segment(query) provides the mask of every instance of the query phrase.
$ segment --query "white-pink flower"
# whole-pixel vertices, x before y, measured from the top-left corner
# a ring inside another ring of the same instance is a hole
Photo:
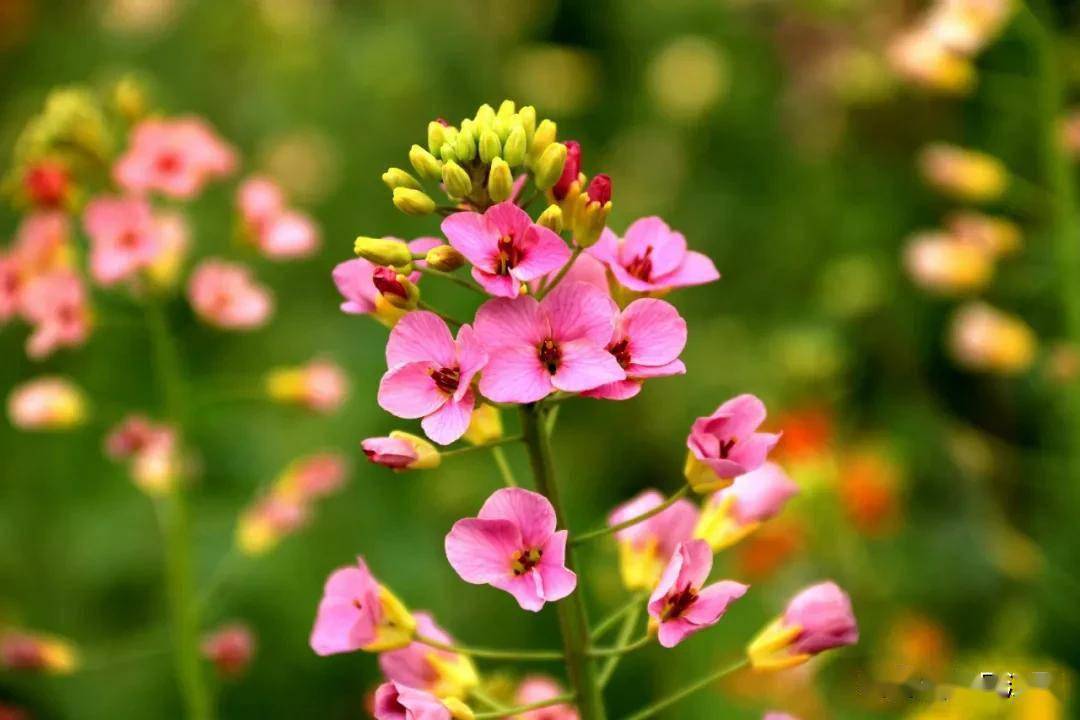
[[[489,293],[498,297],[515,298],[521,293],[522,284],[541,277],[563,266],[570,257],[570,251],[565,242],[551,230],[534,223],[527,213],[510,200],[491,207],[482,214],[473,212],[460,212],[452,214],[442,222],[442,230],[452,246],[464,255],[473,266],[472,273],[475,280]]]
[[[616,306],[608,296],[595,287],[582,282],[570,283],[563,282],[539,303],[532,297],[489,300],[477,311],[476,330],[490,357],[480,382],[481,394],[496,402],[530,403],[539,400],[556,390],[581,392],[626,379],[626,373],[607,348],[614,334]]]
[[[689,636],[718,622],[731,603],[744,595],[749,586],[734,581],[724,580],[705,586],[713,564],[712,550],[704,540],[692,540],[678,546],[649,600],[648,613],[659,626],[658,639],[661,645],[668,648],[674,647]]]
[[[525,677],[517,690],[515,700],[517,704],[522,706],[550,700],[564,694],[565,690],[554,680],[545,676],[534,675]],[[515,716],[520,720],[579,720],[579,714],[572,704],[559,704],[525,712]]]
[[[86,292],[82,279],[74,273],[66,270],[58,270],[35,278],[27,283],[21,294],[21,312],[35,328],[27,341],[27,354],[34,359],[44,358],[59,348],[79,346],[86,342],[90,329],[90,315],[87,303]]]
[[[659,217],[652,216],[637,220],[628,228],[622,240],[606,227],[599,241],[588,251],[607,265],[618,282],[630,290],[638,292],[654,292],[708,283],[717,280],[720,276],[711,259],[701,253],[688,250],[685,236],[673,230]]]
[[[199,264],[193,272],[188,284],[188,297],[192,307],[203,320],[219,328],[233,330],[247,330],[259,327],[268,320],[273,310],[273,298],[269,290],[257,282],[248,268],[242,265],[215,259],[208,259]]]
[[[142,269],[151,266],[159,251],[154,220],[149,203],[142,199],[109,197],[104,196],[92,200],[85,209],[83,218],[86,231],[91,241],[90,268],[93,279],[103,285],[110,285],[128,278]]]
[[[284,195],[278,186],[268,179],[260,176],[253,176],[243,182],[237,193],[237,202],[246,230],[254,242],[268,258],[282,260],[304,257],[313,253],[319,248],[320,238],[318,228],[309,216],[288,208],[285,203]]]
[[[197,195],[209,180],[231,174],[236,164],[235,151],[216,135],[212,128],[202,119],[193,116],[173,119],[150,119],[142,122],[133,129],[129,148],[114,166],[114,178],[121,187],[132,193],[158,192],[177,199],[189,199]]]
[[[582,394],[589,397],[614,400],[625,400],[638,395],[644,380],[648,378],[685,374],[685,365],[678,358],[687,343],[687,324],[672,305],[660,299],[637,299],[626,307],[617,318],[615,333],[607,349],[626,372],[626,379],[598,387]]]
[[[511,593],[524,610],[539,611],[549,601],[561,600],[575,590],[577,582],[576,575],[565,566],[567,530],[556,531],[556,516],[553,506],[543,495],[518,488],[504,488],[493,493],[484,504],[477,517],[459,520],[446,537],[445,550],[450,564],[462,579],[473,584],[488,584]]]
[[[407,314],[391,331],[386,347],[387,371],[380,382],[378,401],[381,407],[396,416],[408,419],[423,418],[422,426],[428,437],[441,444],[449,444],[462,436],[468,427],[475,404],[475,396],[471,388],[472,380],[488,361],[488,355],[470,325],[461,326],[456,342],[444,321],[432,312],[417,311]]]

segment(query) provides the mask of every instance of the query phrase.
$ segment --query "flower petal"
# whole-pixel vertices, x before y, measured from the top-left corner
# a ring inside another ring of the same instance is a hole
[[[623,380],[605,384],[591,390],[585,391],[580,394],[584,397],[607,400],[620,401],[630,399],[639,394],[641,389],[641,382],[631,379]]]
[[[495,402],[526,403],[534,402],[545,397],[553,391],[552,377],[542,365],[536,347],[522,346],[491,348],[491,356],[481,377],[479,387],[482,395]]]
[[[605,349],[586,339],[560,343],[559,347],[561,356],[556,373],[551,376],[551,384],[558,389],[569,392],[579,392],[593,389],[605,384],[625,379],[626,374],[612,355]]]
[[[744,595],[750,586],[735,581],[725,580],[707,586],[700,591],[696,600],[684,614],[686,620],[696,625],[708,626],[718,621],[726,611],[730,604]]]
[[[687,325],[674,306],[662,300],[645,298],[634,301],[625,309],[619,319],[619,328],[622,334],[629,339],[628,348],[632,363],[654,366],[664,365],[676,360],[685,347],[687,339]]]
[[[538,302],[533,297],[521,297],[511,300],[502,298],[487,301],[478,309],[474,325],[477,335],[489,352],[496,348],[507,346],[528,346],[535,349],[550,332],[546,318]]]
[[[388,368],[394,368],[402,364],[429,361],[439,367],[446,368],[456,367],[456,347],[452,336],[445,322],[434,313],[426,311],[415,311],[407,314],[396,324],[390,334],[386,347],[386,356]]]
[[[521,549],[521,536],[516,526],[508,520],[488,520],[477,518],[467,518],[457,521],[445,539],[445,550],[449,563],[462,579],[472,584],[503,582],[508,577],[512,577],[511,560],[513,553]]]
[[[577,588],[577,575],[565,566],[565,552],[568,532],[564,530],[554,533],[544,546],[542,560],[535,570],[541,574],[544,598],[549,601],[557,601],[569,595]]]
[[[492,296],[506,298],[517,298],[520,294],[520,282],[512,275],[502,275],[489,273],[478,267],[473,267],[471,272],[472,276],[482,288]]]
[[[519,530],[525,548],[542,548],[556,530],[556,514],[550,501],[541,494],[519,488],[504,488],[494,492],[486,501],[478,514],[479,519],[490,520],[506,520],[512,522]]]
[[[493,260],[499,238],[498,232],[481,214],[473,212],[457,212],[444,219],[441,225],[442,232],[448,238],[450,245],[463,254],[474,266],[490,272],[496,269]]]
[[[563,282],[542,301],[541,305],[549,320],[551,328],[551,336],[556,340],[562,342],[581,339],[586,339],[601,347],[606,347],[612,338],[614,332],[617,307],[608,295],[594,286],[581,282]]]
[[[670,273],[659,277],[654,276],[654,281],[659,285],[666,287],[684,287],[705,284],[719,279],[720,275],[711,259],[701,253],[692,251],[687,252],[683,263]]]
[[[448,395],[438,388],[431,375],[433,367],[430,362],[415,362],[395,367],[384,374],[380,383],[377,399],[379,404],[383,409],[400,418],[411,419],[419,418],[431,414],[449,400]]]
[[[460,373],[458,390],[454,394],[456,400],[460,400],[468,390],[473,378],[488,362],[488,354],[477,333],[471,326],[466,324],[461,327],[458,333],[456,344],[457,348],[457,364]]]
[[[433,441],[442,445],[450,444],[460,438],[467,430],[475,404],[475,398],[473,392],[467,392],[460,401],[449,399],[437,410],[424,418],[421,424],[426,435]]]
[[[536,225],[528,228],[525,235],[525,252],[523,258],[513,269],[513,273],[519,280],[528,281],[543,276],[564,266],[570,257],[571,251],[564,241],[550,229]]]

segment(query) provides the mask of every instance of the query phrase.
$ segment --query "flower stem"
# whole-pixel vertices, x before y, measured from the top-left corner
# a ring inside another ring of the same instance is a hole
[[[743,668],[748,662],[745,657],[738,661],[687,686],[664,698],[655,702],[634,714],[623,719],[626,720],[643,720],[654,716],[663,710],[710,685],[729,674]]]
[[[540,709],[556,705],[568,703],[574,700],[574,694],[567,693],[549,699],[526,705],[498,710],[499,711],[477,713],[474,716],[476,720],[495,720],[501,718],[508,718],[532,710]]]
[[[520,435],[514,435],[512,436],[505,436],[492,441],[475,445],[468,445],[445,451],[440,451],[441,458],[445,458],[469,453],[475,451],[498,447],[503,445],[520,441],[524,438]]]
[[[179,483],[166,495],[154,502],[165,545],[166,588],[173,635],[174,659],[179,687],[185,705],[187,717],[193,720],[210,720],[214,714],[212,700],[201,663],[199,649],[199,606],[193,591],[191,554],[190,519],[184,487]],[[156,297],[147,302],[147,321],[155,363],[162,388],[165,413],[180,429],[183,425],[185,392],[175,340],[170,332],[164,311]]]
[[[612,628],[628,613],[642,604],[647,596],[645,592],[639,592],[634,594],[629,601],[611,613],[596,625],[591,631],[590,635],[592,640],[596,640],[603,636],[606,632]]]
[[[461,327],[464,323],[438,310],[434,307],[422,300],[419,300],[417,304],[417,308],[433,313],[449,324],[455,327]]]
[[[427,266],[415,265],[414,269],[422,274],[440,278],[447,280],[476,293],[487,296],[487,294],[479,285],[472,281],[455,275],[450,273],[441,271]]]
[[[413,639],[417,642],[428,646],[437,649],[477,658],[528,661],[560,661],[564,658],[563,653],[556,651],[507,650],[447,644],[421,635],[416,635]]]
[[[638,524],[666,510],[686,495],[690,489],[689,485],[684,485],[661,504],[639,515],[617,524],[577,535],[570,540],[570,545],[576,545],[594,539],[606,536]]]
[[[626,617],[617,639],[618,644],[622,645],[629,641],[629,639],[640,617],[643,610],[643,605],[635,605]],[[617,655],[608,658],[604,663],[599,674],[599,682],[602,688],[606,686],[611,677],[614,673],[623,656]]]
[[[569,259],[550,282],[546,285],[537,293],[536,298],[538,301],[543,299],[547,295],[563,280],[585,249],[583,246],[575,246]]]
[[[592,649],[589,653],[590,657],[616,657],[625,655],[642,648],[649,644],[651,637],[647,634],[632,643],[628,643],[621,641],[618,645],[608,648],[598,648]]]
[[[574,691],[581,720],[607,720],[601,691],[596,676],[594,663],[588,656],[590,645],[587,615],[581,585],[573,593],[556,605],[564,647],[568,679]],[[545,405],[540,403],[521,407],[522,427],[537,490],[548,498],[555,510],[559,525],[565,527],[565,515],[555,479]],[[567,549],[566,564],[569,569],[574,570],[575,561],[572,549]]]
[[[504,451],[501,446],[494,446],[491,448],[493,457],[502,477],[504,484],[508,487],[517,487],[518,483]]]

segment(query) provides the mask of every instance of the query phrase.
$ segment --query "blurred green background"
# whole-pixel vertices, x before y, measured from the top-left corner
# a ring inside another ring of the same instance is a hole
[[[262,170],[278,178],[323,228],[324,248],[314,259],[281,265],[259,259],[233,241],[232,182],[213,186],[189,209],[198,252],[250,260],[277,295],[278,311],[270,326],[249,334],[219,333],[198,323],[182,301],[169,308],[194,387],[326,354],[346,367],[354,387],[343,411],[326,418],[252,401],[200,408],[186,436],[203,466],[192,495],[198,577],[205,583],[230,549],[237,512],[293,458],[322,449],[343,450],[354,462],[347,490],[320,505],[312,524],[265,557],[237,562],[207,611],[206,624],[242,618],[258,633],[258,655],[244,679],[220,686],[221,717],[363,717],[364,696],[379,681],[375,659],[362,653],[317,659],[306,642],[325,576],[358,554],[413,608],[430,609],[461,641],[520,647],[557,644],[554,610],[525,615],[507,595],[460,582],[445,560],[441,539],[456,519],[472,514],[500,481],[488,456],[450,460],[436,472],[395,475],[363,462],[358,442],[402,425],[374,403],[386,331],[367,318],[343,315],[329,273],[358,235],[437,235],[437,220],[408,218],[395,211],[378,176],[424,137],[428,119],[471,116],[478,104],[513,97],[558,121],[560,137],[582,141],[585,171],[613,176],[616,231],[637,217],[658,213],[717,263],[722,281],[672,296],[691,326],[686,377],[653,381],[630,403],[572,402],[563,411],[555,446],[572,529],[595,527],[615,504],[647,487],[678,488],[689,423],[739,391],[761,394],[775,414],[812,411],[832,429],[805,454],[789,451],[805,493],[783,516],[792,556],[752,578],[753,589],[716,628],[673,652],[651,649],[626,660],[607,694],[615,718],[727,659],[805,583],[831,577],[852,592],[863,641],[819,666],[812,684],[799,672],[765,687],[745,682],[698,694],[664,718],[751,718],[774,706],[811,718],[899,717],[925,704],[926,688],[904,692],[881,667],[904,662],[904,641],[944,665],[918,676],[965,686],[982,668],[1052,669],[1060,689],[1080,658],[1077,580],[1053,549],[1078,543],[1074,526],[1061,523],[1064,452],[1077,438],[1061,438],[1060,392],[1039,368],[1011,379],[968,375],[949,363],[943,338],[952,303],[927,298],[907,281],[899,261],[903,238],[952,207],[921,186],[913,157],[926,141],[944,139],[989,150],[1037,182],[1032,65],[1023,36],[1010,28],[978,61],[988,80],[967,100],[943,100],[907,89],[888,73],[881,55],[884,40],[918,4],[887,0],[509,2],[338,2],[310,0],[0,0],[0,159],[6,168],[14,138],[51,88],[76,83],[102,88],[130,71],[144,83],[154,108],[203,115],[243,153],[243,171]],[[102,322],[86,347],[36,363],[25,358],[21,327],[0,330],[0,391],[43,372],[72,375],[93,397],[99,422],[68,434],[27,434],[0,420],[0,618],[73,639],[84,655],[85,669],[69,678],[0,674],[0,696],[42,718],[159,718],[181,716],[168,647],[160,543],[151,504],[100,450],[107,425],[126,409],[155,413],[160,401],[137,308],[107,299],[96,304]],[[1040,218],[1023,215],[1025,252],[1002,269],[989,295],[1051,339],[1063,335],[1053,262]],[[614,545],[600,543],[585,555],[586,586],[594,609],[622,604]],[[871,479],[886,476],[884,510],[859,524],[859,482],[837,491],[853,452],[873,455]],[[460,315],[470,312],[472,297],[427,281],[425,296]],[[717,571],[739,579],[753,559],[734,551],[722,555]],[[913,616],[930,629],[930,652],[902,621]],[[19,217],[9,207],[0,212],[0,237],[11,237]],[[1063,2],[1057,16],[1066,39],[1076,8]]]

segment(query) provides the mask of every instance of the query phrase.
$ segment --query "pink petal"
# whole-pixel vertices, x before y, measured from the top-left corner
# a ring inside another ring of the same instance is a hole
[[[513,202],[508,200],[490,207],[483,216],[497,232],[499,237],[511,235],[517,240],[521,240],[532,223],[530,216]]]
[[[534,349],[550,332],[545,315],[537,301],[531,297],[522,297],[513,300],[499,299],[487,301],[478,309],[474,325],[477,335],[489,352],[496,348],[508,346],[528,346]]]
[[[538,225],[528,228],[526,235],[529,245],[522,259],[513,269],[513,274],[522,281],[528,281],[542,276],[562,267],[569,260],[571,253],[570,249],[562,239],[550,229]]]
[[[676,549],[676,554],[681,554],[683,560],[676,586],[680,588],[687,584],[695,588],[701,588],[707,579],[713,564],[713,553],[707,542],[703,540],[692,540],[680,544]]]
[[[618,264],[617,256],[619,245],[619,239],[617,235],[607,227],[602,232],[599,241],[587,250],[588,254],[606,264]]]
[[[304,214],[288,211],[279,216],[266,227],[262,234],[260,246],[271,258],[285,259],[303,257],[311,254],[317,250],[319,245],[319,233],[312,220]]]
[[[500,582],[513,575],[510,566],[513,553],[521,549],[521,536],[516,525],[508,520],[488,520],[477,518],[467,518],[457,521],[445,539],[445,550],[449,563],[463,580],[472,584],[480,584]]]
[[[495,587],[511,594],[522,609],[533,612],[541,611],[546,602],[543,594],[542,579],[539,573],[535,569],[518,576],[508,573],[503,577],[490,583]]]
[[[675,588],[682,572],[685,559],[683,553],[675,551],[661,575],[653,592],[650,596],[647,608],[648,614],[652,617],[659,618],[663,609],[664,599]]]
[[[676,360],[685,347],[687,339],[687,324],[672,305],[662,300],[652,299],[640,299],[631,303],[622,313],[619,324],[622,334],[629,339],[628,349],[633,363],[645,365],[657,366],[666,364]]]
[[[435,412],[425,417],[421,423],[424,431],[431,440],[442,445],[450,444],[460,438],[467,430],[475,404],[475,398],[472,392],[467,392],[460,401],[449,399]]]
[[[618,283],[624,287],[635,292],[639,292],[643,293],[664,290],[666,286],[658,283],[642,280],[635,276],[628,273],[622,264],[614,263],[608,267]]]
[[[415,311],[407,314],[396,324],[390,334],[386,348],[387,366],[391,368],[408,363],[428,361],[441,368],[451,368],[456,366],[456,347],[452,336],[445,322],[431,311]]]
[[[686,374],[686,369],[685,364],[680,360],[675,360],[671,362],[663,365],[655,366],[631,364],[627,366],[626,371],[628,377],[641,379],[672,376]]]
[[[745,468],[744,472],[755,470],[764,463],[769,453],[778,442],[780,438],[780,434],[754,433],[746,439],[736,444],[729,455],[730,459]]]
[[[627,229],[619,254],[620,264],[627,264],[643,254],[651,247],[650,258],[652,262],[651,276],[654,278],[677,269],[685,257],[687,245],[685,238],[681,233],[675,232],[659,217],[653,216],[637,220]]]
[[[678,617],[662,622],[659,627],[658,634],[658,640],[661,645],[666,648],[670,648],[674,647],[688,637],[702,628],[691,623],[682,617]]]
[[[333,280],[338,290],[347,300],[341,306],[342,311],[352,314],[365,314],[373,312],[375,308],[374,301],[377,293],[372,282],[374,265],[363,259],[358,258],[338,264],[333,270]]]
[[[432,413],[444,405],[449,399],[446,393],[439,389],[431,376],[432,364],[425,362],[415,362],[395,367],[384,374],[380,383],[377,400],[383,409],[400,418],[411,419],[423,417]]]
[[[543,547],[543,554],[541,563],[535,568],[534,572],[538,571],[541,575],[544,598],[549,601],[557,601],[569,595],[575,590],[577,583],[577,576],[565,566],[565,551],[568,533],[566,530],[555,532]]]
[[[369,628],[363,623],[358,623],[360,612],[350,601],[341,598],[327,597],[320,602],[317,612],[317,617],[309,641],[311,648],[320,656],[353,651],[374,640],[375,630],[373,623]]]
[[[640,393],[642,382],[630,379],[605,384],[593,389],[581,393],[581,396],[596,399],[619,401],[630,399]]]
[[[749,586],[733,581],[725,580],[707,586],[700,591],[696,600],[684,614],[684,618],[695,625],[706,626],[716,623],[723,615],[731,603],[740,598],[747,592]]]
[[[541,494],[519,488],[504,488],[494,492],[486,501],[479,512],[478,517],[485,520],[504,520],[512,522],[519,530],[525,548],[542,548],[556,530],[556,515],[551,502]]]
[[[493,296],[505,298],[516,298],[520,296],[520,281],[512,275],[500,275],[487,272],[478,267],[473,267],[471,272],[472,276],[481,286],[484,290]]]
[[[609,526],[615,526],[639,516],[661,504],[664,500],[664,496],[658,491],[651,489],[642,492],[633,498],[616,507],[610,514],[607,521]],[[652,534],[648,532],[649,521],[645,521],[619,531],[615,533],[615,538],[620,541],[634,542],[647,539]]]
[[[561,358],[556,372],[551,378],[550,382],[555,388],[569,392],[579,392],[593,389],[605,384],[625,379],[626,374],[612,355],[605,349],[587,340],[575,340],[575,341],[560,343]]]
[[[457,362],[460,374],[458,389],[455,393],[455,399],[460,400],[468,390],[474,376],[486,365],[489,357],[475,330],[471,326],[466,324],[460,328],[456,342],[457,348]]]
[[[684,262],[672,272],[666,275],[658,277],[654,275],[654,279],[657,284],[667,287],[684,287],[705,284],[719,279],[720,275],[711,259],[700,253],[692,251],[687,253]]]
[[[410,251],[415,254],[424,254],[431,249],[444,243],[441,239],[434,237],[420,237],[408,242],[407,245]],[[418,263],[424,263],[421,259]]]
[[[567,341],[584,339],[605,348],[612,338],[614,332],[617,307],[609,296],[594,286],[582,282],[570,283],[563,282],[542,301],[542,308],[549,319],[552,337],[558,341]]]
[[[463,254],[474,266],[490,272],[496,269],[492,260],[500,236],[497,230],[488,223],[482,214],[471,212],[457,212],[444,219],[441,225],[442,232],[448,238],[450,245]]]
[[[542,365],[535,346],[490,347],[491,356],[480,379],[479,387],[483,396],[495,402],[524,403],[536,402],[554,391],[552,377]]]

